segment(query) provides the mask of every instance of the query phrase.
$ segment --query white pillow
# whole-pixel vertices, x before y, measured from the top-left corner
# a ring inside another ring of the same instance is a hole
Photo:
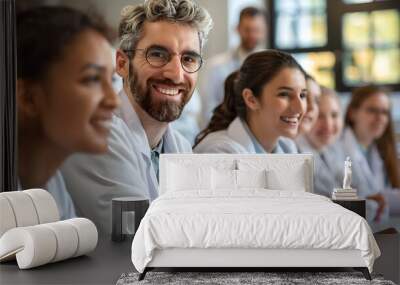
[[[167,191],[183,191],[197,189],[205,189],[211,190],[212,188],[211,170],[212,168],[208,166],[206,167],[199,167],[183,165],[172,163],[168,165],[168,172],[169,174],[167,180]]]
[[[222,189],[231,191],[236,190],[236,170],[226,169],[219,169],[213,168],[212,171],[212,181],[213,183],[212,188],[217,191]]]
[[[242,188],[268,188],[267,179],[267,172],[264,168],[263,170],[236,170],[237,182],[237,186],[239,189]]]
[[[299,191],[306,192],[305,188],[306,182],[305,172],[304,168],[292,168],[288,179],[288,173],[284,173],[284,172],[271,169],[267,171],[267,181],[268,189],[276,190]]]
[[[291,159],[287,159],[279,158],[279,155],[275,158],[272,154],[268,159],[246,159],[238,160],[238,166],[240,170],[246,170],[250,171],[262,169],[266,169],[267,188],[273,190],[301,191],[305,191],[309,186],[308,175],[309,171],[307,161],[296,159],[296,155],[292,155]],[[291,154],[287,154],[286,157],[290,158]]]

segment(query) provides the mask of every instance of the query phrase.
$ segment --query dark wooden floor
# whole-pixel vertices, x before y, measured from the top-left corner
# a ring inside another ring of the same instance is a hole
[[[376,260],[374,266],[374,273],[383,274],[385,278],[394,282],[397,284],[400,284],[400,234],[374,234],[376,240],[381,251],[381,257]]]

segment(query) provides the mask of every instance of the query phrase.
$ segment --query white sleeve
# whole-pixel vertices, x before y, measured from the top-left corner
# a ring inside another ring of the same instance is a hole
[[[102,155],[97,155],[77,154],[72,156],[66,161],[62,167],[62,171],[67,188],[71,195],[79,216],[79,214],[92,220],[96,225],[100,232],[111,233],[111,202],[112,198],[125,196],[148,197],[148,187],[146,181],[146,170],[141,167],[138,159],[140,154],[135,148],[135,144],[129,136],[129,128],[118,118],[114,118],[109,139],[109,153]]]
[[[219,153],[234,154],[238,154],[242,153],[245,154],[249,152],[238,143],[233,141],[219,140],[205,140],[208,138],[204,138],[205,141],[200,142],[200,144],[196,146],[193,150],[194,153]]]

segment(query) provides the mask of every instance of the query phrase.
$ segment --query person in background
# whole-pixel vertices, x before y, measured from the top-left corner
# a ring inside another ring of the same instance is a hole
[[[216,108],[210,123],[197,137],[194,151],[198,153],[297,153],[297,148],[292,140],[297,136],[299,125],[307,107],[307,94],[305,73],[301,67],[291,55],[275,50],[267,50],[251,54],[244,62],[240,70],[233,73],[228,77],[225,83],[225,95],[223,103]]]
[[[21,12],[17,16],[17,91],[18,137],[18,167],[19,189],[38,188],[47,189],[55,199],[62,219],[72,218],[76,215],[73,203],[65,185],[63,177],[59,169],[65,159],[75,152],[102,153],[107,152],[107,140],[109,133],[109,124],[113,111],[119,104],[119,100],[112,86],[113,65],[112,61],[111,34],[102,21],[72,9],[63,7],[38,7]],[[82,187],[79,191],[86,191]]]
[[[318,117],[319,108],[318,107],[319,99],[321,95],[321,89],[320,85],[316,82],[314,78],[308,74],[306,74],[307,94],[307,109],[301,121],[299,126],[298,137],[302,136],[310,131],[314,125]]]
[[[382,88],[372,85],[356,88],[353,93],[345,115],[345,129],[341,141],[346,156],[350,156],[352,160],[353,178],[354,184],[358,190],[359,196],[367,198],[367,218],[376,222],[385,221],[388,216],[389,212],[393,215],[400,215],[400,178],[395,141],[393,125],[391,114],[391,106],[388,92]]]
[[[62,169],[70,192],[80,213],[93,221],[103,233],[111,233],[111,198],[128,196],[148,199],[152,201],[158,197],[158,182],[159,156],[163,153],[188,153],[192,151],[191,144],[169,125],[178,118],[192,96],[197,80],[197,73],[202,65],[202,51],[213,22],[207,11],[191,0],[147,0],[143,4],[125,7],[121,13],[122,17],[119,27],[120,47],[117,51],[116,60],[116,68],[124,83],[123,88],[119,95],[122,101],[121,107],[116,112],[111,123],[111,133],[109,141],[109,150],[107,154],[95,156],[85,155],[75,155],[66,162]]]
[[[200,91],[202,102],[202,123],[201,127],[207,125],[212,115],[213,109],[223,101],[224,93],[224,82],[227,76],[232,72],[239,69],[246,57],[253,52],[265,47],[265,42],[267,31],[267,15],[264,10],[254,7],[248,7],[241,10],[237,30],[240,37],[240,45],[234,49],[221,54],[216,55],[207,61],[207,65],[202,74]]]
[[[301,153],[312,153],[314,156],[314,193],[330,197],[334,188],[338,188],[342,187],[343,177],[343,165],[345,158],[339,146],[335,144],[341,133],[343,126],[343,121],[340,102],[336,92],[321,85],[320,90],[320,94],[317,105],[315,106],[318,111],[312,114],[318,114],[314,123],[309,131],[304,133],[296,139],[297,145]]]

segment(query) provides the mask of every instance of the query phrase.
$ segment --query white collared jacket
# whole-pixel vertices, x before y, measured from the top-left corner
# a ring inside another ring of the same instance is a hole
[[[111,202],[112,198],[128,196],[132,196],[149,199],[151,201],[158,197],[158,183],[155,171],[151,163],[151,151],[145,131],[125,92],[121,91],[119,95],[121,99],[121,106],[116,112],[112,119],[111,130],[109,138],[108,153],[101,155],[75,154],[64,163],[62,170],[66,184],[74,202],[78,214],[91,219],[98,227],[101,232],[111,233]],[[191,145],[185,138],[169,126],[163,137],[163,147],[164,153],[192,153]]]
[[[326,196],[330,198],[332,197],[332,192],[334,188],[338,188],[342,187],[343,178],[344,153],[337,144],[335,144],[325,147],[319,151],[312,146],[309,142],[305,136],[301,135],[296,140],[297,146],[300,153],[309,153],[313,154],[314,160],[314,193]],[[325,157],[322,160],[322,154]]]
[[[242,121],[238,116],[231,123],[226,130],[217,131],[209,134],[194,148],[194,152],[199,153],[218,153],[253,154],[257,153],[256,148],[251,138],[245,128]],[[280,137],[277,143],[274,153],[298,153],[295,143],[291,139]]]

